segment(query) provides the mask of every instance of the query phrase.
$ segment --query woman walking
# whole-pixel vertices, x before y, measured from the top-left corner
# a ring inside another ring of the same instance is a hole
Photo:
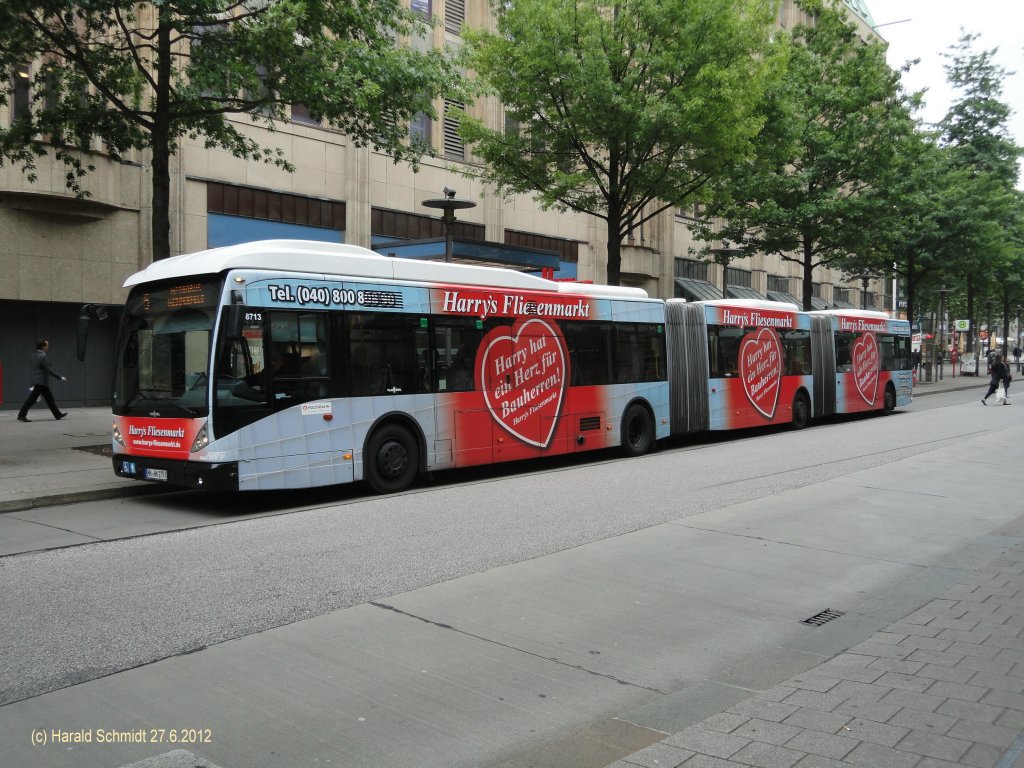
[[[1001,383],[1004,388],[1004,393],[1003,404],[1010,404],[1006,395],[1010,381],[1010,376],[1008,367],[1003,361],[1001,355],[998,354],[994,356],[990,371],[991,375],[990,386],[988,391],[981,401],[983,405],[987,405],[987,399],[996,392]]]

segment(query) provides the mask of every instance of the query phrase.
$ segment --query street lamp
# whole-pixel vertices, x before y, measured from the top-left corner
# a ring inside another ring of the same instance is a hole
[[[938,360],[936,369],[938,374],[937,379],[939,380],[943,379],[942,366],[945,354],[945,343],[944,336],[946,324],[944,314],[944,301],[945,295],[951,292],[951,289],[941,288],[937,290],[939,302],[938,305],[939,343],[937,349]]]
[[[446,186],[443,190],[444,197],[440,199],[433,199],[422,201],[422,206],[442,210],[442,220],[445,226],[445,263],[451,263],[453,254],[453,240],[454,234],[455,210],[475,208],[477,204],[471,201],[454,199],[456,192]]]
[[[1015,349],[1019,351],[1021,344],[1021,317],[1022,305],[1018,304],[1016,307],[1016,342]],[[1018,373],[1021,373],[1021,363],[1020,356],[1017,354],[1017,365]]]
[[[873,275],[867,268],[861,269],[860,279],[862,284],[861,301],[861,308],[866,310],[867,308],[868,285],[873,276]]]

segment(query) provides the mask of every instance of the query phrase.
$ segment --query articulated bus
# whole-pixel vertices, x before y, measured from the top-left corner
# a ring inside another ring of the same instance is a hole
[[[622,445],[628,454],[644,453],[669,433],[664,304],[638,289],[559,283],[504,269],[398,259],[353,246],[289,241],[263,241],[160,260],[125,281],[130,290],[119,330],[113,400],[113,464],[117,475],[200,488],[258,489],[302,488],[366,480],[378,493],[403,489],[423,472]]]
[[[509,270],[392,258],[356,246],[296,241],[262,241],[159,260],[125,281],[130,290],[119,329],[113,399],[113,468],[117,475],[195,488],[253,490],[290,489],[365,481],[377,492],[398,492],[429,471],[615,447],[632,456],[645,453],[671,435],[789,423],[800,429],[815,417],[873,409],[886,413],[910,401],[910,324],[874,312],[808,313],[788,304],[734,300],[689,303],[651,299],[640,289],[557,282]]]

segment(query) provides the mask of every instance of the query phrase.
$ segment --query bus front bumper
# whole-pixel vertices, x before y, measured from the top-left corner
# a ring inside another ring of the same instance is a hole
[[[238,490],[238,462],[213,463],[164,460],[154,458],[114,454],[113,459],[113,467],[115,475],[128,478],[177,486],[207,490]]]

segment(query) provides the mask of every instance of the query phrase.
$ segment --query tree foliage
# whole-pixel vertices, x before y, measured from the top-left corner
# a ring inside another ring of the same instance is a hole
[[[608,251],[607,282],[620,283],[620,241],[634,228],[672,206],[685,206],[731,161],[748,153],[750,140],[764,120],[755,109],[779,60],[769,38],[777,6],[776,0],[520,0],[497,7],[497,31],[475,30],[465,32],[467,66],[476,73],[482,94],[494,95],[503,105],[512,130],[490,130],[483,121],[463,116],[460,133],[486,165],[479,173],[503,193],[532,193],[542,206],[575,210],[606,221]]]
[[[801,0],[798,5],[813,15],[813,23],[795,26],[789,38],[788,66],[783,78],[767,93],[762,130],[755,139],[756,154],[750,161],[737,165],[717,187],[716,199],[708,208],[709,220],[693,227],[701,239],[729,239],[744,257],[766,252],[802,265],[804,308],[811,309],[813,268],[824,265],[853,270],[858,262],[878,255],[871,234],[881,200],[870,192],[879,187],[895,160],[895,145],[914,128],[906,99],[899,90],[899,75],[886,65],[884,48],[877,42],[861,39],[841,8],[823,0]],[[712,217],[725,219],[719,226]]]
[[[153,244],[155,259],[169,255],[169,158],[182,136],[204,141],[207,148],[222,148],[237,157],[269,162],[292,169],[281,152],[262,146],[231,119],[241,116],[273,131],[275,121],[285,118],[288,104],[304,104],[311,116],[345,132],[357,146],[373,145],[400,160],[415,161],[426,148],[407,141],[407,122],[418,112],[433,113],[431,100],[460,81],[451,62],[440,52],[421,53],[395,42],[420,28],[420,22],[396,0],[163,0],[158,3],[134,5],[108,0],[6,0],[0,7],[0,78],[10,82],[18,66],[33,63],[32,111],[0,129],[0,160],[19,163],[33,177],[36,159],[51,151],[68,166],[67,187],[83,196],[82,178],[92,167],[81,150],[95,137],[115,160],[134,148],[151,150],[154,189]]]

